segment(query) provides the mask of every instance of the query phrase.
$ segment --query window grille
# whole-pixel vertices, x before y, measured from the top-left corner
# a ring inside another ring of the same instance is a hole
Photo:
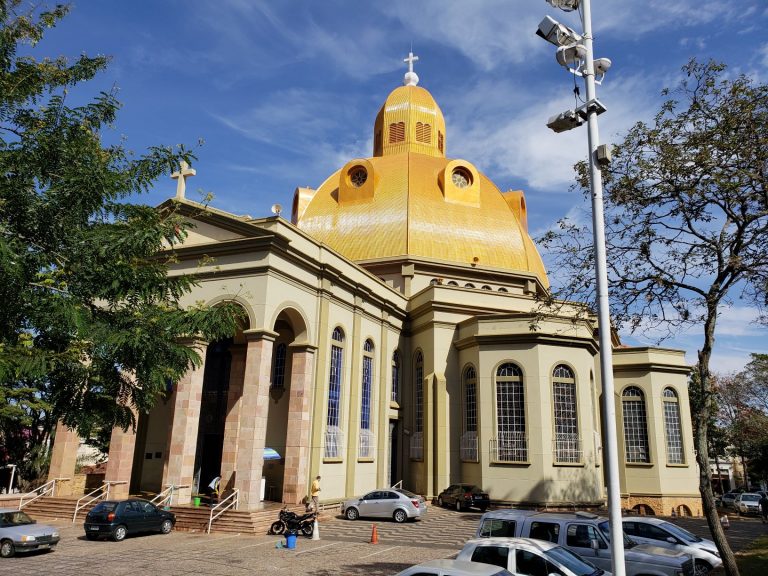
[[[462,434],[460,441],[460,456],[462,461],[477,462],[478,460],[478,439],[476,431],[467,431]]]
[[[679,401],[677,394],[672,388],[666,388],[663,393],[663,403],[665,428],[667,451],[667,460],[669,464],[684,464],[684,458]]]
[[[341,454],[341,444],[336,442],[341,432],[339,427],[341,406],[341,385],[343,362],[343,349],[344,333],[339,327],[332,332],[332,341],[338,343],[331,346],[331,357],[329,379],[329,385],[327,409],[327,425],[325,449],[325,458],[338,458]]]
[[[391,400],[394,402],[399,402],[400,380],[400,356],[398,351],[395,351],[392,358],[392,379]]]
[[[476,372],[473,366],[468,366],[464,373],[464,396],[463,409],[464,413],[463,424],[463,433],[461,437],[460,447],[462,460],[471,461],[478,461],[477,448],[477,383]]]
[[[423,356],[420,351],[416,353],[415,362],[415,372],[414,376],[415,380],[415,399],[414,422],[414,429],[415,433],[423,433],[423,410],[424,406],[423,387]]]
[[[375,134],[374,143],[374,155],[379,155],[382,151],[382,134],[381,130],[377,130]]]
[[[445,152],[444,151],[444,137],[442,132],[438,130],[438,148],[441,153]]]
[[[626,388],[622,395],[622,403],[624,427],[625,459],[629,463],[645,463],[650,462],[647,428],[647,421],[645,403],[643,392],[638,388],[633,386]]]
[[[411,435],[410,444],[410,458],[413,460],[423,460],[423,432],[415,432]]]
[[[496,403],[497,425],[497,438],[491,440],[491,451],[497,461],[527,461],[527,445],[523,380],[520,368],[513,363],[505,363],[498,368],[496,376]]]
[[[576,391],[575,377],[572,371],[566,365],[558,365],[553,372],[553,399],[555,432],[554,447],[555,461],[569,463],[580,462],[582,456],[581,452],[578,425]]]
[[[363,429],[360,434],[358,452],[360,458],[372,458],[374,453],[374,436],[371,430],[367,429]]]
[[[281,390],[284,389],[285,370],[287,351],[287,345],[284,343],[280,343],[275,347],[274,360],[272,370],[272,375],[270,389],[277,389]]]
[[[405,126],[404,122],[397,122],[389,125],[389,143],[392,144],[403,142],[405,141]]]
[[[360,426],[361,432],[366,431],[370,432],[371,428],[371,390],[373,378],[373,352],[374,348],[371,340],[366,340],[364,347],[362,379],[361,409]]]

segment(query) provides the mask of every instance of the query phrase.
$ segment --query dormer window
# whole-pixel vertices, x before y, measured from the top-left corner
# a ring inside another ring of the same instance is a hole
[[[438,148],[441,153],[444,153],[444,137],[442,132],[438,131]]]
[[[416,141],[422,143],[429,144],[431,141],[431,125],[426,123],[418,122],[416,124]]]
[[[397,122],[389,125],[389,143],[391,144],[403,142],[405,141],[405,122]]]
[[[350,171],[349,175],[350,181],[354,187],[358,188],[362,186],[366,181],[368,176],[367,171],[364,167],[360,166],[356,166]]]
[[[453,170],[452,177],[452,181],[454,185],[458,188],[466,188],[472,184],[472,176],[469,171],[461,167],[459,167]]]

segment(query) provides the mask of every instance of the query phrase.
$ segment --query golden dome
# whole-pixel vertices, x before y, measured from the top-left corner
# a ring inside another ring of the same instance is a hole
[[[525,199],[521,191],[502,192],[470,162],[445,158],[445,126],[442,113],[428,90],[413,85],[396,88],[388,97],[377,116],[374,128],[374,157],[353,159],[327,179],[317,190],[299,189],[294,200],[293,221],[304,231],[353,261],[412,256],[484,267],[492,267],[535,274],[546,287],[548,281],[542,260],[527,232]]]

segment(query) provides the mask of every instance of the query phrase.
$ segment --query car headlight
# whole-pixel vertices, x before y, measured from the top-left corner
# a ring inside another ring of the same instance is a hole
[[[21,542],[32,542],[36,541],[36,540],[35,536],[27,535],[22,535],[20,539]]]
[[[54,538],[58,538],[59,536],[59,532],[55,531],[54,531],[51,536]]]

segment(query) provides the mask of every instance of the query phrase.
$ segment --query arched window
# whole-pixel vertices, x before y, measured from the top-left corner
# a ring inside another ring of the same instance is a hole
[[[581,461],[581,449],[578,425],[575,377],[570,368],[564,365],[559,365],[554,368],[552,379],[552,385],[555,437],[554,442],[554,453],[556,462],[572,463]]]
[[[286,343],[280,343],[275,347],[274,360],[272,368],[272,376],[270,386],[270,390],[284,390],[285,371],[287,351],[287,347]]]
[[[392,144],[403,142],[405,141],[405,126],[404,122],[398,122],[396,123],[391,123],[389,126],[389,143]]]
[[[624,433],[625,454],[626,462],[631,463],[649,463],[650,459],[647,429],[647,421],[644,394],[638,387],[630,386],[623,391],[622,398],[622,406]]]
[[[527,446],[524,395],[522,372],[517,365],[510,363],[505,363],[498,368],[496,375],[496,401],[497,431],[496,448],[492,457],[498,461],[518,462],[527,461]]]
[[[431,125],[427,123],[417,122],[416,125],[416,138],[417,142],[429,144],[431,141]]]
[[[362,384],[360,426],[360,434],[359,457],[364,458],[370,458],[373,454],[373,434],[371,428],[371,391],[373,379],[373,369],[374,347],[373,343],[369,338],[364,342],[363,354]]]
[[[480,287],[482,288],[480,289],[484,290],[488,290],[489,291],[493,289],[488,285],[484,285]]]
[[[663,406],[665,429],[667,452],[667,462],[670,464],[681,464],[685,463],[682,436],[679,400],[677,393],[671,388],[665,388],[663,392]]]
[[[326,458],[341,458],[343,441],[340,425],[341,403],[341,392],[343,361],[343,352],[344,334],[341,328],[336,327],[332,333],[331,354],[329,376],[329,384],[327,408],[327,424],[325,436],[325,449],[324,454]]]
[[[474,289],[475,287],[475,285],[471,283],[466,283],[465,286],[465,288],[469,288]]]
[[[467,461],[478,461],[477,418],[477,380],[475,368],[469,365],[464,372],[463,379],[463,431],[460,444],[461,455],[461,459]]]
[[[442,132],[438,130],[438,148],[441,153],[444,152],[444,137]]]
[[[453,286],[457,287],[458,285],[459,284],[455,281],[452,280],[447,283],[448,286]]]
[[[416,460],[423,460],[423,435],[424,413],[424,391],[423,382],[424,376],[423,355],[419,350],[414,357],[414,392],[415,396],[414,400],[414,430],[411,436],[410,447],[410,458]]]
[[[501,286],[498,290],[498,292],[506,293],[509,291],[506,288],[502,287]]]
[[[391,401],[395,402],[399,402],[400,382],[400,356],[398,351],[395,351],[392,357],[392,382]]]

